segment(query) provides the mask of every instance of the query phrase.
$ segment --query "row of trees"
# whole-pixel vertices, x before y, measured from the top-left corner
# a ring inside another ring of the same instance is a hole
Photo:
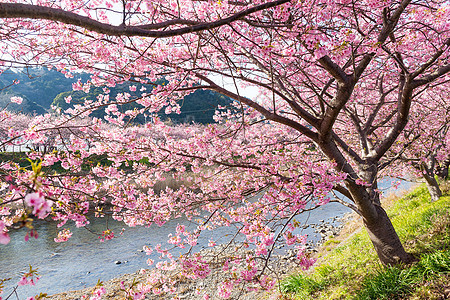
[[[36,193],[53,202],[52,217],[62,223],[72,219],[79,227],[87,223],[86,212],[107,201],[112,204],[114,217],[131,225],[164,224],[167,220],[183,215],[198,223],[198,229],[190,233],[179,228],[170,242],[181,248],[194,245],[200,231],[218,226],[235,226],[237,234],[243,234],[254,253],[244,261],[235,259],[236,274],[222,283],[221,292],[251,280],[270,288],[272,280],[266,276],[268,264],[254,264],[258,259],[269,260],[277,240],[284,239],[287,244],[297,244],[302,259],[301,237],[295,234],[295,216],[311,207],[327,203],[330,191],[337,191],[348,198],[342,202],[361,215],[382,264],[408,263],[416,259],[406,252],[381,204],[377,180],[387,174],[399,174],[407,161],[429,179],[435,164],[448,158],[448,150],[449,28],[450,9],[446,1],[291,1],[285,0],[248,2],[234,1],[122,1],[123,5],[105,0],[93,3],[80,1],[41,1],[40,5],[0,2],[2,64],[4,68],[33,64],[52,66],[69,75],[79,69],[92,73],[90,81],[76,83],[75,89],[87,91],[93,86],[111,86],[132,79],[146,84],[164,76],[168,83],[134,96],[123,93],[110,98],[107,92],[72,108],[57,119],[47,116],[38,117],[21,136],[32,142],[44,141],[50,132],[71,131],[70,138],[56,140],[63,150],[52,153],[30,153],[30,157],[43,159],[44,167],[59,162],[68,172],[53,175],[42,171],[38,164],[31,170],[14,171],[14,166],[4,163],[2,179],[9,187],[3,197],[3,203],[22,202],[28,194]],[[173,128],[156,121],[143,127],[134,127],[126,120],[146,113],[179,111],[178,99],[200,88],[214,90],[237,101],[235,110],[225,110],[215,116],[219,123],[201,129],[185,127],[182,139],[172,137]],[[186,276],[201,277],[209,272],[207,261],[200,256],[185,256],[170,263],[180,265]],[[183,184],[177,189],[152,190],[155,184],[169,174]],[[89,172],[83,172],[82,166],[93,154],[106,156],[112,164],[92,166]],[[112,127],[102,131],[102,122],[85,118],[98,109],[105,109]],[[240,88],[248,86],[259,87],[259,97],[242,97]],[[10,227],[27,210],[17,212],[18,218],[2,217],[3,228]],[[140,105],[134,110],[118,109],[131,101]],[[233,86],[219,84],[216,78],[228,78]],[[247,200],[263,190],[265,195],[256,200]]]

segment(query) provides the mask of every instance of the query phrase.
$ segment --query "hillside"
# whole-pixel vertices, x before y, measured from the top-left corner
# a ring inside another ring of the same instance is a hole
[[[71,105],[84,101],[86,99],[94,99],[103,92],[101,87],[94,87],[87,93],[72,90],[72,84],[79,79],[85,81],[89,78],[89,74],[79,74],[73,78],[67,78],[62,74],[54,70],[41,69],[24,69],[20,72],[6,71],[0,75],[0,107],[3,108],[7,106],[9,110],[32,114],[41,114],[51,111],[51,105],[64,109],[68,109]],[[175,123],[190,123],[194,122],[204,124],[213,122],[213,118],[214,112],[218,105],[225,106],[231,104],[231,99],[212,91],[204,90],[199,90],[191,94],[180,100],[181,110],[181,114],[174,114],[166,115],[160,112],[160,117],[164,120],[170,119]],[[110,89],[112,97],[124,91],[130,93],[129,87],[132,83],[125,83]],[[24,99],[21,105],[11,103],[10,98],[13,96],[19,96]],[[121,108],[124,110],[132,109],[141,105],[131,103]],[[104,115],[104,110],[99,110],[92,115],[100,118]],[[71,104],[66,104],[64,98],[70,95],[72,98]],[[141,123],[145,122],[144,116],[140,116],[136,121]],[[146,86],[149,91],[152,86]]]
[[[85,81],[89,76],[81,73],[79,77],[71,78],[67,78],[62,74],[54,70],[42,69],[24,69],[19,72],[6,71],[0,75],[0,107],[4,107],[8,104],[8,109],[16,111],[21,111],[25,113],[29,113],[42,114],[49,110],[54,98],[60,93],[72,90],[72,83],[76,81],[80,78]],[[10,96],[21,96],[24,100],[21,105],[10,103]],[[14,85],[13,82],[19,82]]]

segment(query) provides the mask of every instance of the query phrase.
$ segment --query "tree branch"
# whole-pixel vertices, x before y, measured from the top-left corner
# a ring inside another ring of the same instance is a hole
[[[405,83],[400,87],[400,92],[398,102],[397,120],[396,120],[395,124],[387,134],[386,138],[379,144],[375,151],[374,160],[379,161],[386,152],[392,145],[405,127],[407,123],[412,100],[412,95],[414,87],[412,86],[410,77],[407,74]]]
[[[443,47],[439,50],[425,63],[417,70],[415,71],[411,74],[413,80],[416,77],[421,74],[435,62],[442,54],[445,50],[445,48],[450,46],[450,38],[448,38],[444,43]]]
[[[392,31],[396,26],[401,15],[409,4],[410,4],[411,0],[403,0],[400,4],[398,8],[394,11],[390,18],[388,16],[388,7],[383,12],[383,26],[377,40],[378,45],[382,45],[383,44],[392,32]],[[365,55],[356,68],[354,74],[354,81],[357,82],[363,73],[366,68],[372,60],[376,53],[372,52]]]
[[[178,19],[171,20],[159,23],[139,26],[127,26],[123,24],[117,26],[104,23],[91,19],[91,18],[57,8],[34,5],[14,3],[0,3],[0,18],[24,18],[52,20],[81,27],[101,34],[106,34],[112,36],[136,36],[160,38],[163,37],[171,37],[216,28],[244,18],[250,14],[289,2],[289,0],[278,0],[255,6],[239,12],[229,17],[212,22],[200,23],[196,23],[193,21]],[[185,27],[171,30],[163,30],[172,25],[190,25]],[[162,29],[161,31],[156,29]]]
[[[209,89],[214,90],[220,93],[244,104],[258,111],[268,119],[288,126],[300,132],[312,140],[318,142],[318,134],[314,132],[309,128],[295,121],[285,117],[279,115],[274,112],[273,113],[268,110],[264,107],[253,101],[245,97],[239,95],[221,87],[205,76],[199,74],[195,74],[198,78],[206,82],[210,85]]]
[[[437,69],[436,71],[421,78],[413,81],[412,84],[413,88],[415,88],[429,83],[435,80],[445,74],[450,72],[450,64],[447,64]]]
[[[341,68],[334,62],[331,59],[328,55],[324,55],[326,56],[321,57],[318,61],[324,69],[328,71],[339,83],[344,84],[348,84],[349,82],[349,78],[342,68]]]

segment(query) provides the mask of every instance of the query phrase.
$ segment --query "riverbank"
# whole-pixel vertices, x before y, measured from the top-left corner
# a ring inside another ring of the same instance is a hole
[[[244,255],[247,250],[244,250],[236,245],[224,251],[221,246],[206,250],[201,251],[203,257],[212,261],[209,265],[212,273],[203,279],[196,280],[192,280],[180,274],[179,270],[164,272],[172,281],[172,286],[176,291],[175,295],[163,293],[159,295],[148,294],[145,299],[150,299],[154,300],[159,299],[202,299],[205,294],[209,295],[211,299],[219,299],[217,287],[228,276],[223,270],[223,266],[227,256]],[[150,270],[142,270],[136,273],[123,275],[108,281],[101,283],[106,292],[101,299],[116,300],[126,299],[127,292],[139,283],[146,282],[148,274],[146,274],[157,270],[154,269]],[[75,291],[69,291],[51,296],[45,299],[56,300],[73,300],[90,299],[85,295],[91,296],[97,287],[92,287],[86,289]],[[275,262],[270,263],[270,268],[281,270],[285,270],[294,269],[297,265],[291,252],[285,255],[279,255],[275,258]],[[236,298],[250,300],[257,299],[263,292],[257,291],[235,290],[229,299]],[[246,284],[244,288],[253,288],[257,289],[258,284]],[[157,283],[152,286],[155,288],[162,288],[160,284]]]
[[[201,251],[202,255],[214,262],[210,264],[211,274],[202,280],[192,280],[180,275],[178,270],[165,273],[174,281],[173,285],[176,289],[177,293],[175,299],[203,299],[204,294],[210,295],[211,299],[218,299],[217,290],[218,284],[224,280],[227,274],[222,271],[223,264],[228,256],[241,255],[245,256],[246,249],[239,244],[233,244],[224,251],[223,246],[219,246]],[[102,285],[106,292],[101,299],[115,300],[124,299],[127,291],[141,282],[146,282],[147,273],[153,270],[142,270],[135,273],[123,275],[113,279],[103,282]],[[317,252],[320,246],[330,239],[336,237],[342,229],[344,224],[352,215],[348,213],[341,217],[334,217],[327,220],[321,220],[316,224],[304,225],[304,228],[313,228],[314,232],[320,235],[320,239],[316,243],[311,242],[306,245],[306,251],[312,256]],[[276,254],[272,259],[269,266],[271,269],[276,270],[276,276],[281,276],[297,268],[296,258],[296,253],[292,250],[288,250],[283,254]],[[56,300],[74,300],[89,299],[89,296],[95,291],[96,287],[91,287],[80,290],[64,292],[50,296],[45,299]],[[248,292],[236,291],[231,298],[239,296],[239,299],[245,299],[252,300],[264,297],[265,291],[254,291]],[[147,295],[147,299],[171,299],[174,295],[163,294],[158,296]],[[276,249],[281,252],[286,246],[280,245]],[[245,286],[257,288],[256,284],[253,286]],[[160,287],[157,283],[154,287]]]
[[[319,258],[313,269],[319,272],[327,272],[323,265],[334,259],[332,253],[346,244],[357,245],[353,238],[360,239],[358,235],[365,234],[361,221],[355,214],[346,214],[343,219],[336,218],[327,220],[319,220],[318,224],[308,225],[304,227],[312,227],[316,233],[320,234],[321,240],[315,245],[308,244],[308,248],[310,255]],[[203,292],[211,295],[211,299],[217,299],[216,294],[216,288],[218,283],[223,280],[224,275],[221,269],[221,264],[216,264],[211,275],[203,280],[193,281],[181,276],[174,271],[171,275],[178,293],[178,299],[202,299]],[[103,283],[106,293],[102,299],[125,299],[125,290],[133,285],[133,282],[145,281],[147,274],[136,273],[123,275]],[[282,277],[298,268],[294,258],[295,254],[289,250],[285,255],[281,255],[271,267],[277,270],[278,276]],[[61,300],[66,299],[70,300],[83,299],[83,295],[90,295],[95,288],[92,287],[76,291],[65,292],[51,296],[49,299],[54,300]],[[259,292],[251,292],[240,295],[240,299],[266,299],[270,296],[276,295],[273,291],[269,293]],[[396,197],[389,197],[383,201],[385,206],[389,206],[398,201]],[[145,299],[170,299],[170,297],[158,295],[160,296],[149,296]],[[341,292],[340,296],[333,298],[327,298],[332,296],[327,294],[321,299],[346,299]],[[217,251],[221,252],[220,247],[215,250],[206,250],[214,252],[204,254],[214,256]],[[360,248],[354,248],[355,253],[355,257],[361,257]],[[367,254],[367,251],[373,251],[371,245],[361,253]],[[363,264],[356,267],[360,268],[359,275],[365,270]],[[347,265],[353,261],[351,254],[347,259]],[[298,298],[291,293],[292,299],[303,299],[302,297]],[[340,287],[336,289],[346,291],[345,287]],[[372,252],[372,257],[365,260],[375,260]],[[355,267],[349,265],[345,268],[351,269]],[[313,297],[305,299],[316,299],[316,293]],[[122,281],[125,289],[120,288]],[[231,255],[229,249],[227,255]],[[307,274],[314,274],[314,271]],[[315,289],[314,293],[319,292]],[[345,222],[345,226],[341,225]]]
[[[437,202],[431,202],[427,189],[423,184],[402,198],[388,197],[383,203],[402,242],[408,252],[416,256],[420,261],[409,266],[384,268],[380,264],[366,232],[363,228],[361,219],[357,217],[345,225],[339,237],[327,240],[317,254],[319,259],[314,266],[307,272],[296,271],[281,282],[281,290],[283,294],[283,299],[301,299],[328,300],[339,299],[434,300],[450,299],[450,185],[447,181],[442,187],[444,194]]]

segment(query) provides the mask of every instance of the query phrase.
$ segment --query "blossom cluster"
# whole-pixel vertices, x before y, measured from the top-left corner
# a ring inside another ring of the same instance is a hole
[[[47,217],[51,210],[52,204],[53,206],[53,201],[49,200],[45,200],[43,194],[39,193],[31,193],[26,195],[24,200],[27,205],[33,209],[32,213],[41,219]]]

